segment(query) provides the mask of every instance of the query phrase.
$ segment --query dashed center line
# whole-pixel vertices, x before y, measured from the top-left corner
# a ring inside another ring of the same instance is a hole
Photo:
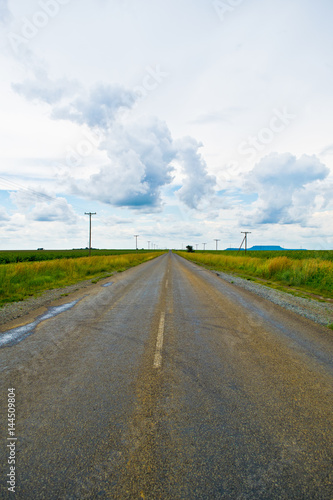
[[[161,314],[158,331],[156,346],[154,361],[153,368],[160,368],[162,363],[162,354],[163,340],[164,330],[165,318],[165,314],[163,311]]]
[[[165,288],[168,288],[168,280],[166,280]]]

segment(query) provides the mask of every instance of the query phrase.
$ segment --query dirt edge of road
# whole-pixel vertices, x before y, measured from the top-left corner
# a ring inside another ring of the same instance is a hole
[[[0,308],[0,326],[22,317],[29,315],[38,309],[43,308],[47,308],[60,299],[64,299],[64,301],[70,301],[72,300],[71,296],[76,292],[102,285],[103,284],[113,279],[111,277],[99,279],[95,278],[78,282],[75,284],[60,288],[45,291],[40,294],[18,302],[13,302],[5,304]]]

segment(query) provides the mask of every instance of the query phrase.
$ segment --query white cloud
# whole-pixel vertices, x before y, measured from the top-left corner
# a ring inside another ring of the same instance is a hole
[[[107,152],[110,162],[102,167],[98,173],[93,175],[86,181],[77,181],[71,179],[72,189],[74,193],[109,204],[117,206],[126,206],[134,208],[146,207],[159,208],[161,203],[160,192],[161,187],[171,182],[172,167],[171,163],[175,156],[175,150],[170,132],[165,124],[155,118],[147,118],[140,123],[134,122],[125,126],[118,121],[108,132],[101,148]]]
[[[181,162],[183,169],[183,179],[182,186],[178,191],[179,199],[186,204],[189,208],[196,209],[198,208],[201,201],[207,197],[213,195],[216,182],[216,180],[214,176],[208,174],[207,170],[207,166],[205,161],[199,152],[199,148],[203,146],[191,137],[187,137],[177,141],[177,157]]]
[[[64,222],[67,224],[73,224],[77,222],[78,218],[72,207],[64,197],[53,197],[41,192],[27,191],[18,191],[11,193],[11,198],[17,207],[19,213],[25,216],[27,220],[43,222],[55,222],[53,221]]]
[[[256,224],[278,224],[305,223],[314,206],[316,195],[320,192],[321,184],[317,181],[322,181],[329,175],[329,169],[315,156],[304,155],[298,159],[290,153],[282,154],[272,153],[261,160],[246,177],[247,190],[258,193],[259,199],[254,204],[256,210],[250,219]]]
[[[77,81],[70,81],[65,78],[53,81],[49,78],[45,69],[39,68],[34,69],[35,78],[26,80],[21,83],[13,83],[12,87],[14,91],[23,96],[28,100],[34,100],[44,102],[48,104],[53,104],[58,102],[67,96],[71,96],[78,91],[79,85]]]
[[[57,197],[55,200],[49,203],[43,202],[38,202],[34,207],[29,215],[30,220],[45,222],[63,222],[67,224],[74,224],[77,222],[78,218],[73,209],[68,203],[65,198]]]
[[[1,222],[5,222],[10,220],[10,218],[5,208],[0,206],[0,220]]]
[[[52,119],[59,120],[59,119],[71,121],[80,125],[86,124],[90,127],[98,127],[106,129],[110,126],[119,110],[132,108],[138,98],[134,90],[130,90],[121,85],[97,83],[87,92],[78,81],[65,78],[54,80],[50,79],[46,69],[42,67],[41,62],[34,62],[32,70],[34,75],[34,79],[27,79],[20,83],[12,83],[12,88],[15,92],[29,100],[44,102],[52,106],[50,115]]]
[[[98,84],[91,90],[87,96],[79,96],[68,105],[55,107],[51,115],[53,119],[62,119],[72,121],[81,125],[86,124],[90,127],[99,127],[106,129],[111,125],[118,111],[122,109],[130,109],[134,104],[137,98],[135,92],[126,89],[119,85],[110,85]]]
[[[139,121],[122,120],[122,116],[117,113],[122,109],[131,109],[137,98],[135,93],[118,85],[108,85],[98,84],[88,92],[78,88],[80,92],[69,104],[61,105],[56,104],[73,90],[73,84],[62,81],[53,82],[48,78],[46,72],[42,72],[41,82],[36,83],[30,81],[13,87],[28,99],[36,98],[54,105],[51,112],[51,118],[66,120],[92,128],[97,127],[104,131],[105,139],[99,148],[106,152],[110,162],[100,168],[98,173],[90,176],[89,180],[68,179],[73,193],[111,205],[159,209],[161,205],[161,188],[171,182],[172,167],[171,162],[176,159],[181,163],[183,171],[183,179],[182,186],[177,193],[181,201],[190,208],[197,209],[201,201],[212,195],[215,184],[215,177],[208,174],[206,163],[199,152],[201,145],[195,139],[188,137],[174,141],[166,124],[154,117],[144,117]]]

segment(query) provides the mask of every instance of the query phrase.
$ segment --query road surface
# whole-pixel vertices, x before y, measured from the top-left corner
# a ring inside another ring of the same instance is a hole
[[[6,421],[7,389],[14,388],[16,396],[15,491],[18,499],[89,499],[93,498],[138,499],[333,499],[332,455],[333,433],[332,405],[333,353],[333,332],[221,280],[215,274],[169,253],[69,297],[64,297],[62,310],[55,308],[25,320],[30,326],[1,333],[3,344],[0,350],[2,433],[0,448],[2,469],[0,498],[11,498],[5,475],[9,472]]]

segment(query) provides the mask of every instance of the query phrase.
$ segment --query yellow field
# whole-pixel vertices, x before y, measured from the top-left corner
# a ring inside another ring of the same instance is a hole
[[[245,256],[233,256],[220,254],[206,253],[193,253],[179,252],[179,254],[189,260],[216,270],[261,278],[275,281],[282,284],[298,286],[311,291],[324,293],[328,296],[333,296],[333,263],[332,261],[309,258],[299,259],[292,259],[292,251],[290,257],[284,256],[277,256],[269,259]]]
[[[153,253],[135,253],[119,255],[97,256],[68,259],[59,259],[47,261],[35,262],[22,262],[14,264],[5,264],[0,266],[0,304],[7,302],[22,300],[28,296],[34,295],[45,290],[50,289],[67,286],[86,279],[108,276],[115,272],[124,270],[154,258],[162,254],[164,252],[155,252]]]

